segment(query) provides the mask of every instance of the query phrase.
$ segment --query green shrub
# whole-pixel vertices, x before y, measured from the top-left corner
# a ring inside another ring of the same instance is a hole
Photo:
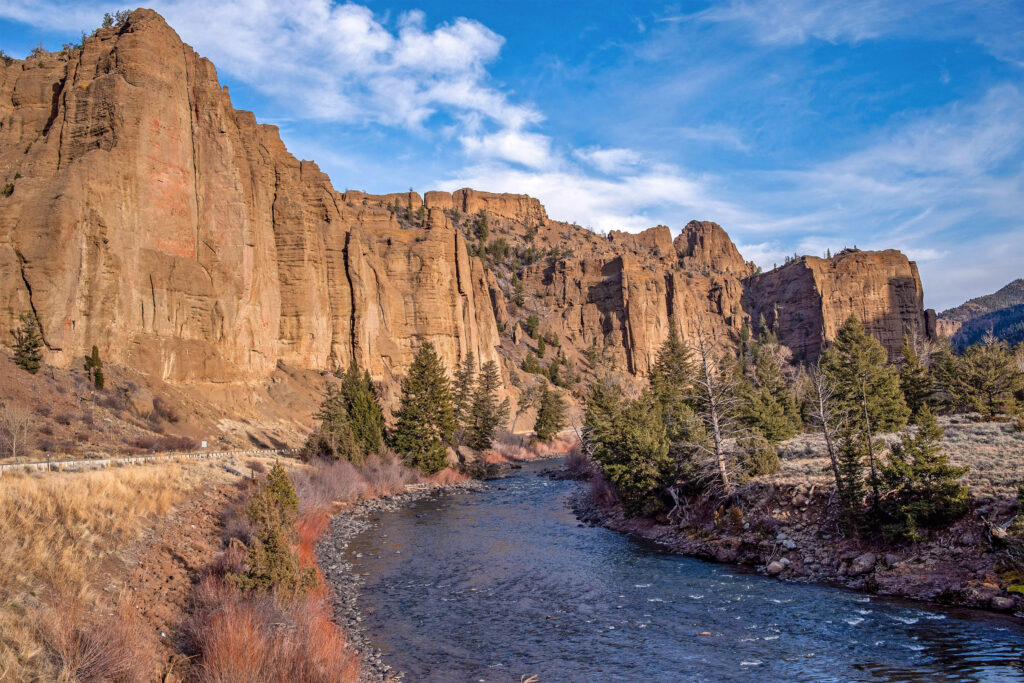
[[[244,591],[272,591],[289,596],[299,595],[316,585],[315,569],[301,569],[298,558],[292,547],[295,534],[295,524],[298,508],[298,498],[293,485],[280,462],[275,464],[268,474],[267,481],[260,486],[250,499],[246,509],[246,514],[256,531],[247,551],[244,572],[229,575],[229,580]]]
[[[770,441],[762,436],[752,435],[739,440],[738,444],[742,451],[740,461],[744,472],[747,476],[754,477],[778,473],[781,469],[777,451]]]
[[[5,197],[9,197],[13,194],[14,188],[13,183],[7,183],[0,189],[0,193]]]
[[[903,433],[900,442],[893,445],[888,462],[882,467],[881,478],[886,490],[878,506],[878,513],[882,519],[885,532],[909,540],[917,539],[917,528],[943,526],[960,518],[968,510],[969,498],[967,487],[960,482],[968,468],[951,466],[940,446],[943,431],[928,408],[923,406],[918,417],[917,434]]]

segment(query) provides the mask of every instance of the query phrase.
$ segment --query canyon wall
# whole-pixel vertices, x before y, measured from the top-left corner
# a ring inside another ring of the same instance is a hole
[[[14,186],[10,196],[0,198],[0,331],[5,343],[21,312],[34,311],[43,326],[48,362],[68,366],[96,343],[104,358],[177,382],[233,382],[265,377],[280,363],[315,368],[343,367],[354,358],[380,381],[392,381],[405,370],[418,343],[432,340],[449,365],[470,350],[483,359],[497,359],[497,333],[483,263],[468,256],[463,235],[437,210],[424,225],[405,229],[385,207],[386,198],[338,194],[314,163],[296,160],[285,148],[274,126],[259,125],[252,113],[235,110],[211,63],[188,48],[156,13],[140,9],[119,29],[102,29],[80,49],[0,66],[0,178]]]
[[[0,339],[7,344],[22,312],[34,312],[43,327],[48,363],[74,366],[94,343],[104,358],[176,384],[263,382],[278,366],[323,370],[344,367],[353,359],[393,389],[420,342],[432,341],[450,368],[467,353],[502,362],[506,378],[518,382],[518,362],[537,345],[521,328],[535,314],[569,365],[596,374],[593,348],[608,364],[634,376],[646,375],[673,320],[688,339],[701,328],[723,349],[734,345],[744,325],[755,327],[762,316],[799,358],[813,360],[849,314],[857,314],[893,353],[905,332],[927,331],[917,268],[899,252],[845,252],[829,260],[807,257],[765,274],[744,260],[724,230],[715,223],[692,221],[674,238],[665,225],[637,234],[614,232],[606,236],[549,217],[535,198],[470,190],[382,195],[337,191],[315,164],[289,155],[274,126],[258,124],[253,113],[235,110],[211,63],[196,53],[153,11],[138,10],[120,27],[100,30],[80,48],[0,64],[0,235]],[[489,237],[480,241],[476,221],[487,220]]]

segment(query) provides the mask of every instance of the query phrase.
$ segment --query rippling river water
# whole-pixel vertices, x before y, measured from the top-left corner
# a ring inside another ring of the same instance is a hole
[[[408,681],[519,681],[523,675],[538,675],[540,681],[623,681],[730,680],[787,681],[1024,680],[1024,627],[1009,618],[892,602],[835,589],[787,583],[660,551],[655,546],[600,528],[580,526],[566,504],[575,482],[550,481],[537,474],[542,465],[532,465],[492,484],[489,491],[443,495],[377,517],[372,527],[349,544],[349,559],[366,581],[360,601],[371,642],[383,651],[386,663],[405,672]]]

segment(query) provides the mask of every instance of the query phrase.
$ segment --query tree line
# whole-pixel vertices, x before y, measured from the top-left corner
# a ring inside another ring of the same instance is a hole
[[[762,318],[756,339],[746,325],[740,332],[738,345],[719,343],[700,321],[694,337],[685,344],[674,321],[651,369],[647,388],[632,398],[609,378],[596,380],[587,394],[583,433],[584,447],[614,487],[628,515],[680,517],[694,499],[729,501],[742,481],[779,470],[777,444],[805,431],[819,431],[823,435],[846,527],[852,530],[912,539],[921,528],[946,524],[965,513],[969,496],[961,481],[967,470],[950,465],[940,446],[942,431],[935,417],[936,412],[977,411],[986,416],[1008,415],[1024,428],[1017,405],[1024,391],[1024,344],[1013,349],[991,338],[957,356],[949,346],[906,336],[898,361],[890,363],[886,349],[851,315],[815,366],[795,365]],[[879,435],[899,431],[899,441],[889,448]]]
[[[342,375],[340,384],[328,386],[316,418],[319,424],[307,441],[303,451],[306,458],[344,459],[360,465],[365,456],[379,451],[385,445],[391,448],[409,465],[428,475],[436,473],[447,465],[447,449],[463,445],[481,451],[491,447],[498,430],[508,423],[510,408],[508,397],[499,401],[502,384],[500,369],[495,361],[488,361],[478,368],[473,353],[466,353],[452,379],[431,342],[424,342],[419,348],[401,386],[399,405],[394,414],[394,427],[388,430],[377,390],[367,371],[360,371],[354,360]],[[542,441],[550,440],[564,426],[564,397],[546,389],[538,404],[538,415],[535,427],[536,437]]]

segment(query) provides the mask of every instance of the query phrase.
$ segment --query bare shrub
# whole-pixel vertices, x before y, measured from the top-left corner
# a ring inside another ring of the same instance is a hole
[[[60,413],[53,418],[59,424],[66,426],[70,425],[76,419],[74,415],[69,413]]]
[[[0,404],[0,455],[15,459],[28,453],[31,441],[34,423],[36,419],[32,411],[22,405],[9,402]]]
[[[78,599],[57,599],[38,613],[38,627],[50,658],[63,679],[85,682],[100,681],[146,681],[157,667],[157,658],[152,644],[144,635],[146,630],[137,613],[127,601],[121,601],[114,614],[89,614]]]
[[[188,451],[196,449],[198,445],[195,440],[188,437],[166,435],[160,436],[146,435],[131,439],[128,444],[137,448],[148,451]]]
[[[180,421],[180,417],[176,410],[166,400],[158,396],[153,398],[153,410],[152,417],[158,420],[163,420],[169,423],[173,424]]]
[[[245,597],[222,580],[207,576],[201,583],[197,593],[199,609],[185,627],[197,656],[192,678],[201,683],[222,683],[226,681],[307,681],[314,683],[358,680],[359,670],[357,661],[343,633],[331,619],[330,605],[324,598],[316,597],[287,602],[268,594]]]
[[[126,401],[122,395],[116,392],[102,393],[95,401],[96,404],[116,412],[124,411],[127,407]]]
[[[596,474],[590,481],[590,489],[591,499],[600,506],[605,507],[611,507],[616,502],[617,497],[611,485],[601,474]]]
[[[470,477],[466,474],[458,471],[447,466],[446,468],[437,473],[428,477],[429,481],[442,485],[449,485],[469,481]]]
[[[574,478],[583,479],[589,479],[597,473],[594,464],[581,449],[577,442],[569,452],[564,461],[564,466],[567,473]]]
[[[36,443],[36,447],[39,452],[46,453],[54,453],[60,450],[61,441],[52,437],[45,436],[38,439]]]
[[[362,473],[368,485],[370,496],[384,496],[402,492],[407,484],[416,483],[419,479],[418,472],[407,467],[395,456],[391,454],[380,455],[372,454],[366,458],[364,468]]]
[[[323,461],[316,467],[295,473],[292,477],[295,488],[300,501],[300,511],[304,512],[327,507],[336,502],[352,502],[364,496],[369,488],[367,481],[357,468],[344,459],[333,461]]]

